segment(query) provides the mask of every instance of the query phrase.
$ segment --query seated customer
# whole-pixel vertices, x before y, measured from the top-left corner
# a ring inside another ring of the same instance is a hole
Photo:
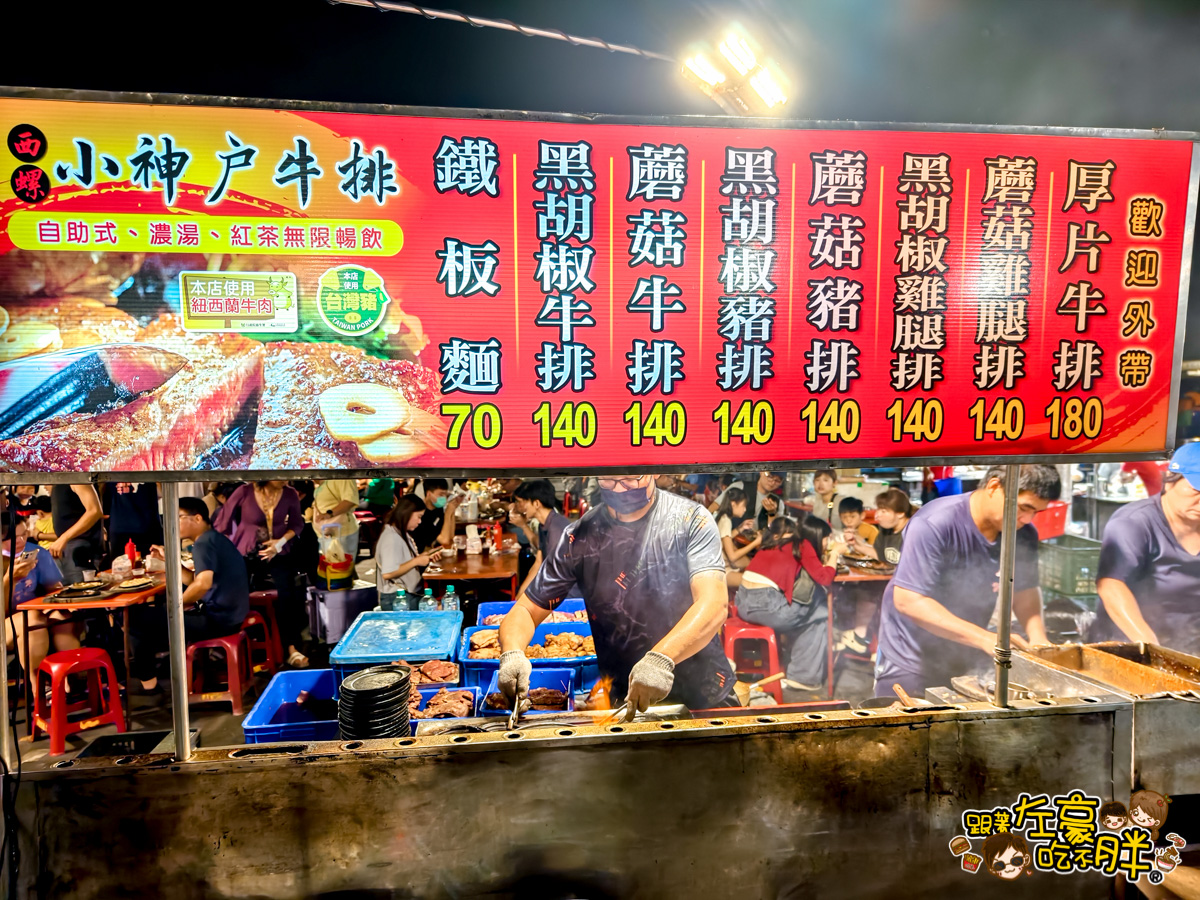
[[[847,544],[851,552],[861,556],[884,561],[894,565],[899,562],[904,530],[913,509],[906,493],[896,488],[891,488],[875,497],[878,528],[864,524],[854,531],[846,530]],[[868,634],[880,608],[882,585],[878,583],[845,585],[853,595],[855,603],[855,627],[843,631],[835,648],[866,656],[870,645]],[[845,498],[838,508],[844,510],[851,501],[861,509],[861,502],[854,498]],[[848,524],[846,513],[842,513],[843,525],[853,524],[855,520],[852,515]],[[873,533],[869,538],[861,532],[863,528],[871,528]]]
[[[51,593],[62,587],[63,575],[50,553],[27,539],[27,523],[24,517],[13,516],[12,512],[4,512],[0,517],[3,527],[3,578],[1,586],[7,604],[10,578],[14,578],[12,606]],[[35,672],[50,651],[51,640],[56,651],[80,648],[81,623],[62,622],[65,613],[30,611],[28,615],[29,625],[29,673]],[[24,656],[23,615],[11,614],[6,624],[6,646]],[[15,566],[9,554],[12,528],[16,528]],[[43,626],[58,621],[48,629]]]
[[[876,520],[879,525],[878,533],[871,542],[855,541],[851,546],[852,551],[895,565],[899,563],[904,540],[904,532],[915,510],[905,492],[894,487],[876,496]]]
[[[718,526],[726,568],[726,579],[728,587],[737,588],[742,584],[742,572],[749,563],[752,555],[763,542],[762,532],[756,534],[755,520],[747,517],[748,499],[744,489],[732,487],[727,489],[714,517]],[[740,525],[733,524],[740,519]]]
[[[856,537],[871,545],[878,533],[878,528],[864,521],[864,505],[860,498],[849,496],[844,498],[839,502],[838,509],[839,519],[843,533],[843,540],[849,547]]]
[[[425,502],[412,494],[401,497],[389,512],[375,549],[377,587],[380,607],[384,611],[403,610],[416,611],[421,596],[422,573],[435,557],[433,551],[421,552],[413,536],[426,513]]]
[[[249,611],[249,583],[245,562],[233,542],[211,527],[207,505],[199,498],[182,497],[179,501],[178,517],[180,538],[192,541],[193,572],[183,567],[181,575],[186,586],[182,598],[185,639],[188,643],[234,634],[239,631]],[[130,669],[129,692],[161,696],[155,669],[155,654],[168,648],[167,609],[161,604],[135,606],[131,610],[131,633],[134,656]],[[152,549],[152,555],[165,558],[164,548],[157,546]]]
[[[736,595],[737,616],[745,621],[770,627],[791,637],[791,649],[784,686],[794,690],[817,691],[826,676],[826,624],[828,616],[825,592],[836,576],[836,562],[843,545],[831,542],[828,525],[813,516],[807,515],[800,521],[784,516],[777,517],[768,528],[762,547],[742,575],[742,584]]]

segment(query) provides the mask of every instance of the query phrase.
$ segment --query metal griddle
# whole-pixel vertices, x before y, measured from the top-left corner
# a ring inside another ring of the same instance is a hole
[[[508,731],[508,716],[501,715],[443,720],[431,719],[418,722],[416,736],[424,736],[451,734]],[[516,730],[523,732],[537,729],[601,724],[613,716],[613,710],[581,710],[569,712],[528,715],[522,718]],[[692,718],[690,711],[683,704],[654,706],[636,716],[634,722],[651,722]],[[611,724],[625,724],[621,721]]]
[[[1200,658],[1153,644],[1106,642],[1086,645],[1074,644],[1047,647],[1014,655],[1014,667],[1019,655],[1050,671],[1087,680],[1104,690],[1130,697],[1134,707],[1132,735],[1132,780],[1135,788],[1146,788],[1170,795],[1200,793],[1200,754],[1195,753],[1200,724]]]

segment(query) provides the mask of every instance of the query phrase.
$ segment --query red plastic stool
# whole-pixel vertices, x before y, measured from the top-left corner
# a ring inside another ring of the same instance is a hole
[[[126,731],[116,675],[109,654],[93,647],[52,653],[44,659],[37,671],[33,728],[34,740],[38,739],[40,732],[50,734],[50,756],[63,755],[66,735],[106,724],[114,724],[119,734]],[[87,673],[88,699],[69,704],[66,697],[67,675]],[[71,722],[68,717],[78,713],[87,714]],[[102,690],[100,672],[105,674],[106,684]],[[49,709],[45,694],[47,685],[50,689]]]
[[[246,633],[250,654],[252,669],[255,674],[263,672],[274,673],[278,667],[279,661],[275,655],[273,633],[268,622],[262,613],[253,610],[248,613],[241,627],[242,631]],[[253,633],[248,630],[252,628],[261,629],[262,637],[257,639]]]
[[[245,691],[253,686],[249,644],[246,633],[240,631],[233,635],[196,642],[187,646],[187,682],[189,686],[189,702],[218,702],[231,701],[233,714],[240,715],[243,711],[242,697]],[[223,691],[207,692],[203,690],[203,673],[198,673],[198,677],[193,676],[195,655],[198,650],[220,650],[224,652],[226,664],[226,678]]]
[[[749,623],[737,618],[735,606],[724,627],[724,651],[726,656],[734,660],[738,672],[756,675],[761,679],[782,671],[779,658],[777,638],[774,629]],[[767,645],[767,667],[752,665],[743,665],[740,661],[737,653],[739,641],[765,641]],[[772,694],[778,703],[783,704],[782,685],[777,681],[769,685],[764,686],[764,690]]]
[[[272,642],[274,659],[281,665],[285,658],[282,645],[280,632],[275,613],[274,605],[278,597],[278,592],[273,590],[251,592],[249,596],[251,610],[261,613],[266,620],[270,638]]]

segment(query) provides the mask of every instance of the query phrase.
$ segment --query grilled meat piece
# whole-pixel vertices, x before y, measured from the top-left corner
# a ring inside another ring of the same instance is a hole
[[[187,334],[173,316],[165,316],[139,333],[139,339],[183,355],[191,362],[161,387],[121,407],[94,415],[70,416],[64,422],[0,443],[0,468],[19,471],[112,471],[187,470],[235,423],[243,407],[262,387],[262,344],[236,334]]]
[[[421,364],[403,360],[381,360],[366,355],[357,348],[335,344],[278,342],[266,345],[264,384],[253,451],[249,465],[250,469],[362,468],[372,466],[354,442],[333,439],[326,430],[319,406],[319,397],[329,388],[346,383],[367,383],[384,385],[398,390],[412,406],[437,415],[441,396],[436,373]]]

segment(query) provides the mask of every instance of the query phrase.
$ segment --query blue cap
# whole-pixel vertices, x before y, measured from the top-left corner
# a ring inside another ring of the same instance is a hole
[[[1187,442],[1176,449],[1168,466],[1169,472],[1178,473],[1184,476],[1193,489],[1200,491],[1200,442]]]

